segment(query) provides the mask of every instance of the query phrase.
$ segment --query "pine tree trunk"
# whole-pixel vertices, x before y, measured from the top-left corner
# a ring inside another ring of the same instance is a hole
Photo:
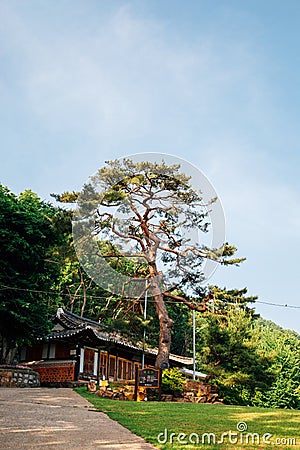
[[[159,346],[158,353],[156,360],[156,367],[161,368],[162,363],[169,364],[169,358],[171,342],[171,331],[173,323],[168,314],[162,294],[154,296],[155,304],[160,326]]]
[[[0,363],[3,364],[11,364],[15,353],[14,350],[15,346],[14,345],[14,341],[3,336],[2,337],[1,341],[2,341],[0,356]]]
[[[160,328],[159,342],[158,353],[155,364],[157,368],[162,368],[162,364],[165,363],[167,368],[169,364],[169,358],[171,343],[171,331],[173,323],[168,314],[164,300],[162,289],[162,282],[161,273],[157,269],[156,263],[154,262],[156,259],[156,250],[152,250],[150,254],[151,259],[153,263],[149,263],[150,278],[151,284],[150,292],[154,299],[157,314],[159,322]]]

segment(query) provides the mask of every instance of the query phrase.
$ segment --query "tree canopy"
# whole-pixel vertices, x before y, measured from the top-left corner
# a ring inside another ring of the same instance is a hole
[[[48,251],[57,238],[53,225],[53,220],[57,210],[50,205],[43,202],[32,191],[28,190],[17,196],[10,192],[7,188],[0,185],[0,262],[1,266],[0,279],[0,314],[1,360],[5,361],[11,357],[10,352],[20,343],[32,340],[36,336],[45,333],[48,325],[47,318],[47,297],[43,292],[48,290],[52,284],[51,274],[55,268],[51,267],[47,262]]]
[[[210,297],[203,299],[203,285],[204,277],[202,267],[204,259],[214,260],[221,264],[239,264],[243,259],[233,258],[236,248],[226,243],[219,248],[209,248],[201,242],[201,234],[206,233],[210,226],[208,209],[210,205],[204,204],[202,194],[190,185],[190,178],[180,171],[180,166],[146,161],[138,163],[128,159],[109,161],[85,185],[77,200],[77,209],[73,229],[79,258],[87,271],[106,288],[113,284],[113,292],[119,291],[125,297],[142,297],[146,291],[154,300],[160,327],[159,350],[156,364],[168,363],[171,341],[172,321],[169,316],[164,299],[173,298],[199,311],[205,311]],[[135,277],[116,277],[112,283],[112,273],[105,268],[110,258],[116,258],[116,252],[101,254],[104,258],[98,258],[99,240],[111,242],[115,248],[119,245],[122,250],[117,256],[134,259],[141,272],[137,269]],[[66,199],[69,195],[63,194],[60,199]],[[141,285],[141,279],[147,282]],[[191,296],[195,301],[188,301]],[[211,204],[217,199],[211,199]],[[196,238],[192,239],[193,232]]]

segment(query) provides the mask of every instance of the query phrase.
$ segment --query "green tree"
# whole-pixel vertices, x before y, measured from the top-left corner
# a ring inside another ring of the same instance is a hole
[[[269,321],[259,319],[256,326],[256,333],[259,337],[258,345],[261,350],[272,353],[274,359],[272,369],[275,374],[275,378],[266,390],[256,392],[255,404],[261,406],[300,409],[300,336],[296,333],[290,330],[285,330]]]
[[[82,236],[82,230],[86,225],[89,218],[88,227],[93,227],[93,233],[98,235],[98,239],[110,241],[116,249],[118,245],[128,248],[128,241],[131,245],[124,255],[127,259],[133,258],[143,269],[142,277],[145,277],[145,264],[149,297],[153,297],[159,324],[159,349],[156,364],[168,363],[171,341],[172,322],[164,299],[171,299],[182,302],[191,308],[201,311],[206,310],[207,299],[201,303],[202,285],[203,280],[202,265],[204,259],[211,259],[223,264],[238,264],[242,259],[231,259],[236,249],[225,243],[220,249],[210,249],[200,243],[191,243],[187,235],[188,230],[196,230],[205,233],[209,226],[207,209],[203,205],[201,194],[192,188],[186,175],[180,172],[180,165],[167,166],[164,162],[160,164],[148,162],[136,163],[127,159],[107,162],[86,185],[78,198],[77,221],[76,226],[78,236]],[[122,220],[114,215],[116,208],[123,214]],[[119,276],[109,281],[114,285],[121,282]],[[59,200],[70,199],[70,194],[63,194]],[[124,297],[128,287],[123,284]],[[105,256],[115,258],[114,252]],[[190,296],[198,300],[189,301]],[[141,275],[137,273],[135,278],[138,279]],[[126,296],[133,297],[130,291]],[[139,298],[144,293],[140,291]]]
[[[234,307],[245,311],[254,317],[258,317],[258,315],[255,315],[255,311],[253,307],[250,306],[254,304],[258,297],[256,296],[246,296],[247,292],[247,288],[239,289],[231,289],[221,288],[217,286],[209,286],[209,292],[211,296],[213,311],[224,314],[234,306]]]
[[[235,404],[252,404],[256,391],[264,391],[275,377],[272,369],[273,353],[260,348],[252,314],[236,305],[228,308],[224,314],[207,314],[198,318],[198,331],[201,341],[198,345],[198,357],[201,365],[201,369],[210,375],[212,381],[216,383],[225,402]]]
[[[0,328],[1,346],[0,358],[2,362],[9,362],[13,357],[13,350],[22,343],[31,341],[38,335],[44,334],[48,326],[47,318],[49,298],[45,292],[51,288],[52,276],[56,269],[47,263],[48,252],[57,238],[53,224],[53,220],[57,211],[54,207],[40,200],[37,195],[28,190],[17,196],[10,192],[9,189],[0,185],[0,262],[1,266],[0,279]]]

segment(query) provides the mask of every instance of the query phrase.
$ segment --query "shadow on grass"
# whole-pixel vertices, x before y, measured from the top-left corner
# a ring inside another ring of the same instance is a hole
[[[82,395],[97,408],[133,432],[159,448],[167,450],[218,449],[261,449],[273,447],[271,445],[263,442],[262,436],[268,433],[272,435],[270,439],[277,449],[300,449],[300,435],[299,431],[300,411],[219,405],[184,403],[172,403],[117,401],[100,398],[91,393],[87,392],[85,388],[79,388],[75,390]],[[231,444],[228,436],[229,432],[238,434],[239,443]],[[180,433],[185,434],[187,443],[183,444],[177,440]],[[239,430],[240,423],[245,423],[247,429],[243,431]],[[161,441],[167,436],[166,443],[158,441],[158,434],[161,434]],[[190,434],[193,434],[194,444],[189,443]],[[259,435],[259,442],[255,440],[252,446],[252,439],[256,439]],[[223,443],[217,444],[221,439],[223,434]],[[196,436],[199,436],[199,443],[196,443]],[[276,444],[276,439],[281,440],[280,444]],[[171,433],[176,433],[170,440]],[[288,439],[293,439],[290,446]],[[245,442],[248,433],[248,443]],[[208,445],[209,434],[211,441]]]

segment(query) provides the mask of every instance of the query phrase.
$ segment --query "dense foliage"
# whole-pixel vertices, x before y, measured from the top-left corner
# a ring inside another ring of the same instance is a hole
[[[284,330],[271,322],[260,319],[256,326],[256,332],[259,337],[258,348],[262,350],[271,353],[273,356],[272,370],[275,375],[272,383],[264,390],[258,390],[253,403],[260,406],[300,409],[300,336],[296,333],[290,330]]]
[[[234,404],[286,408],[300,408],[300,337],[297,333],[282,329],[271,322],[266,321],[236,306],[233,306],[222,315],[209,314],[198,316],[197,321],[197,332],[198,340],[197,353],[199,368],[210,376],[210,381],[217,384],[221,395],[225,403]]]
[[[200,348],[198,349],[199,355],[199,359],[202,363],[202,370],[206,371],[219,387],[220,393],[225,402],[239,404],[250,404],[256,389],[266,389],[272,378],[272,373],[270,370],[272,360],[272,356],[266,352],[259,350],[257,343],[257,338],[253,326],[253,319],[246,311],[233,307],[223,315],[217,315],[209,314],[204,318],[200,318],[200,325],[202,329],[202,336]]]
[[[49,290],[56,275],[48,263],[47,258],[50,249],[56,240],[56,234],[53,225],[53,220],[57,210],[50,205],[43,202],[32,191],[26,191],[18,196],[11,193],[7,188],[0,186],[0,262],[1,266],[0,279],[0,323],[1,351],[0,356],[1,362],[13,358],[12,351],[16,346],[46,332],[48,324],[47,320],[48,304],[48,296],[43,293]]]
[[[171,394],[177,396],[178,396],[184,391],[184,387],[186,379],[177,367],[173,367],[175,368],[168,369],[163,372],[162,379],[162,392],[167,394]]]

